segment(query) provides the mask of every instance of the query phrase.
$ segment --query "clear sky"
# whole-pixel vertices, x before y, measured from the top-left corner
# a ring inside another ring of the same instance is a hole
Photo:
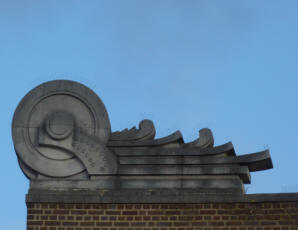
[[[238,155],[264,150],[269,147],[275,169],[262,172],[252,173],[252,183],[248,188],[248,193],[298,192],[297,145],[298,133],[298,0],[248,0],[196,0],[169,0],[133,1],[125,0],[87,1],[42,0],[30,1],[0,0],[0,27],[1,127],[2,163],[0,168],[1,186],[1,205],[0,213],[2,229],[25,229],[26,221],[25,197],[29,183],[20,170],[12,144],[11,131],[11,122],[14,111],[18,103],[29,90],[43,82],[56,79],[71,79],[82,83],[94,90],[104,102],[109,114],[113,131],[138,125],[139,121],[146,118],[154,120],[158,137],[165,136],[177,130],[181,131],[186,142],[197,138],[199,129],[206,127],[211,128],[214,134],[216,146],[232,141]]]

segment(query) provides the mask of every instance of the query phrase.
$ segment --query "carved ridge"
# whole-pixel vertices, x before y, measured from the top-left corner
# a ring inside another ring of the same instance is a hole
[[[139,129],[137,129],[134,125],[134,127],[128,130],[129,129],[124,129],[124,130],[111,133],[110,137],[109,142],[120,141],[132,141],[137,142],[154,139],[156,131],[153,123],[151,120],[142,120],[139,124]]]

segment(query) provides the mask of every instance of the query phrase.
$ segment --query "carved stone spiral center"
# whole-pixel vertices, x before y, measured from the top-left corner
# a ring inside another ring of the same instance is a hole
[[[63,139],[70,135],[74,128],[74,122],[72,116],[67,113],[63,112],[55,112],[47,119],[46,124],[46,129],[48,133],[52,138],[57,139]]]

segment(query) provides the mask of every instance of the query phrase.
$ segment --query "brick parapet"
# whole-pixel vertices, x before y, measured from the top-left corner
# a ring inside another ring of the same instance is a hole
[[[75,204],[41,203],[27,203],[28,212],[27,221],[27,230],[142,230],[241,230],[298,230],[298,202],[266,202],[256,203],[252,202],[250,203],[232,203],[188,204]]]

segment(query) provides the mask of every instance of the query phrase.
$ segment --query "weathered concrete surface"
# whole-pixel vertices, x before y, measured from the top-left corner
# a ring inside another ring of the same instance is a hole
[[[15,112],[12,127],[13,140],[20,167],[24,173],[31,181],[30,191],[37,190],[48,191],[100,190],[105,189],[113,190],[155,189],[173,189],[180,194],[182,190],[191,189],[195,191],[225,193],[229,191],[239,194],[244,193],[243,184],[250,183],[250,172],[269,169],[273,167],[269,151],[237,156],[231,142],[214,147],[214,138],[210,129],[204,128],[199,131],[199,138],[189,143],[184,143],[182,135],[179,131],[162,138],[155,139],[155,128],[153,122],[149,120],[140,121],[138,129],[135,127],[111,133],[110,121],[104,105],[97,95],[91,90],[85,86],[76,82],[63,80],[57,80],[42,84],[33,89],[22,99]]]
[[[72,176],[86,170],[86,167],[76,158],[72,152],[57,148],[42,146],[37,142],[42,131],[49,134],[50,138],[66,145],[69,140],[66,134],[65,138],[58,138],[51,131],[51,117],[58,114],[66,114],[74,120],[74,124],[68,119],[63,118],[58,121],[58,124],[52,124],[52,128],[59,132],[63,131],[60,126],[60,131],[57,125],[64,127],[73,126],[66,133],[76,136],[78,127],[86,133],[91,136],[98,139],[102,143],[107,143],[110,136],[111,131],[109,119],[104,105],[95,93],[86,87],[76,82],[59,80],[55,81],[47,82],[31,90],[22,100],[19,104],[15,112],[12,125],[12,132],[15,149],[21,163],[22,171],[30,178],[33,171],[35,179],[40,172],[43,176],[54,177],[65,177]],[[30,168],[31,172],[29,174],[27,168]]]
[[[67,192],[63,191],[59,192],[41,191],[38,190],[29,192],[26,197],[26,203],[82,203],[89,203],[186,203],[236,203],[265,202],[287,202],[298,201],[298,193],[288,193],[266,194],[241,194],[233,192],[233,190],[227,190],[220,195],[215,191],[211,189],[185,190],[166,189],[160,190],[154,190],[150,189],[146,190],[128,189],[130,190],[108,190],[92,191],[88,190],[82,191],[75,191]]]
[[[186,189],[198,188],[207,189],[232,189],[238,192],[242,192],[243,188],[241,179],[237,176],[232,175],[228,176],[207,176],[189,175],[187,176],[183,175],[149,176],[131,176],[127,175],[125,176],[101,176],[98,178],[94,176],[91,180],[43,180],[37,180],[31,181],[30,186],[31,190],[60,191],[89,190],[116,189],[129,189],[133,188],[138,189]]]

